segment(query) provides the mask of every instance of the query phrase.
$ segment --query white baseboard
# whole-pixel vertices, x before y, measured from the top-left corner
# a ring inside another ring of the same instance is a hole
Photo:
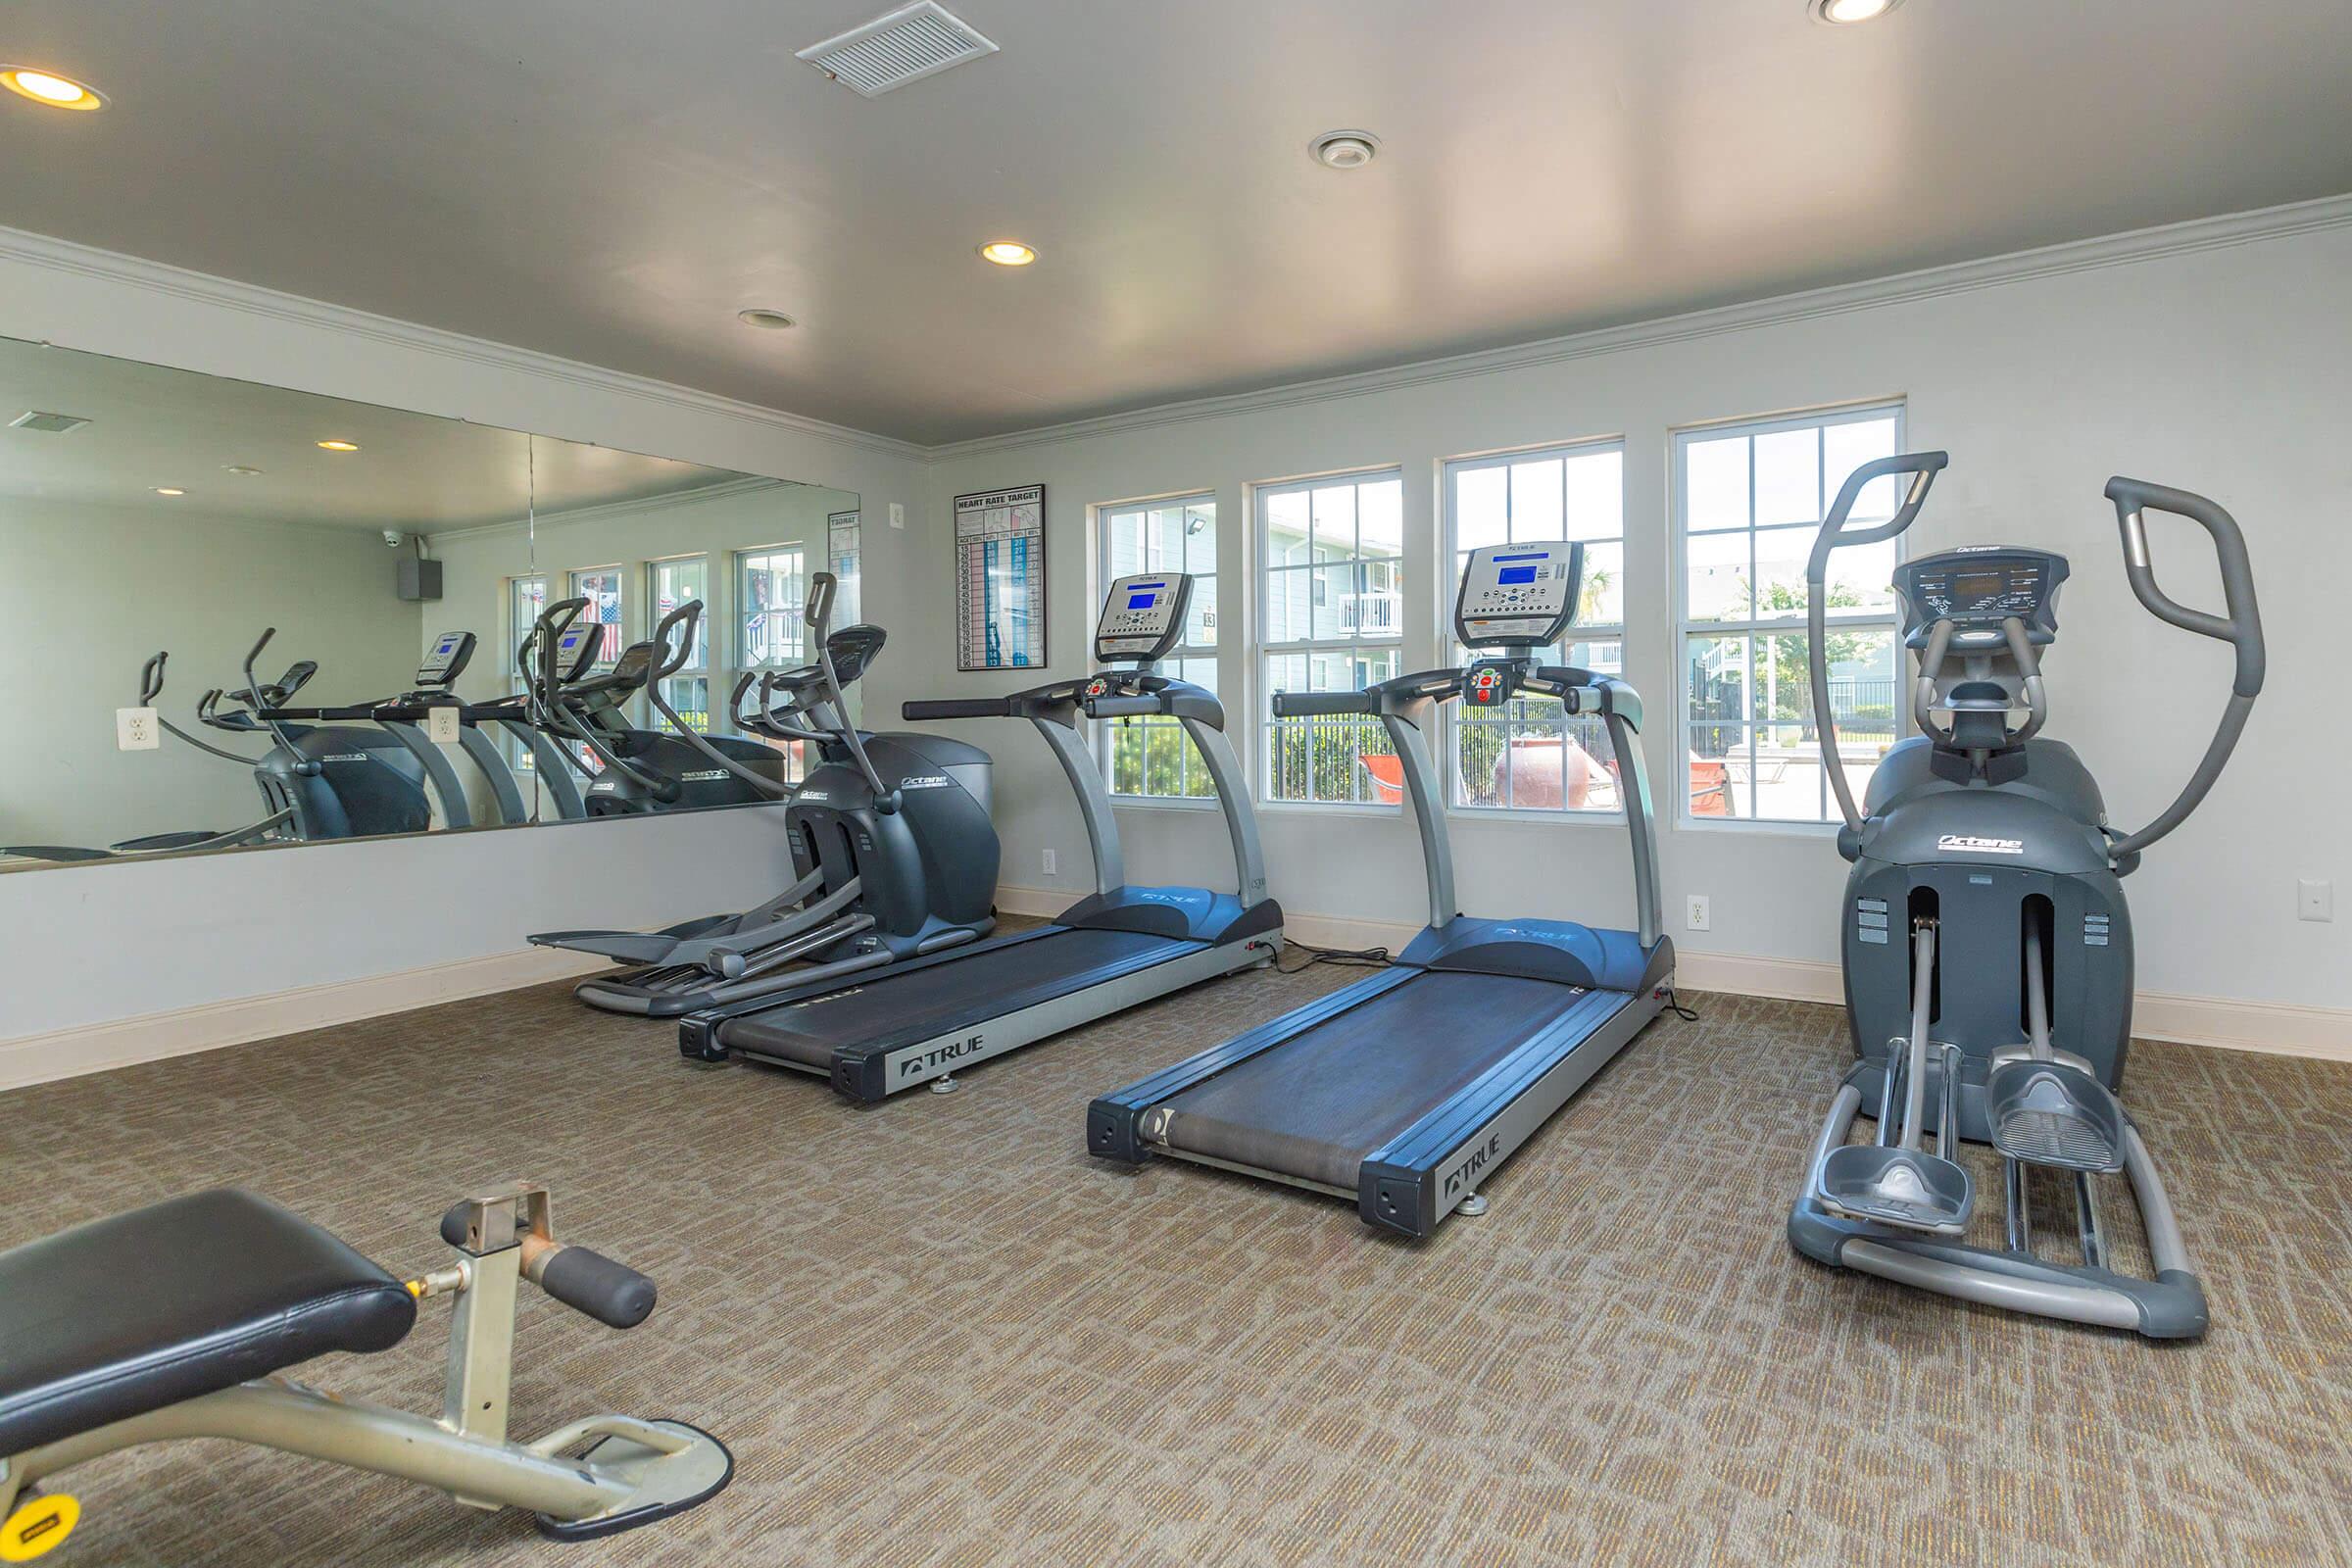
[[[587,973],[606,964],[604,958],[547,949],[529,949],[0,1041],[0,1091],[390,1014],[432,1004],[464,1000]],[[2135,1035],[2146,1039],[2352,1062],[2352,1010],[2230,999],[2141,992],[2135,1000]],[[1691,990],[1838,1004],[1843,996],[1838,964],[1684,949],[1678,956],[1678,982]],[[1400,951],[1419,927],[1286,909],[1286,929],[1293,940],[1318,947]],[[1005,913],[1051,917],[1075,900],[1071,891],[1007,885],[998,888],[997,906]]]
[[[601,957],[541,948],[526,949],[337,983],[330,983],[0,1041],[0,1091],[380,1016],[433,1004],[464,1000],[589,972],[609,962]]]
[[[2134,997],[2133,1033],[2136,1038],[2352,1062],[2352,1011],[2257,1001],[2143,992]],[[1844,997],[1838,963],[1704,951],[1678,944],[1677,983],[1688,990],[1841,1005]],[[1356,919],[1285,908],[1285,929],[1290,939],[1310,946],[1353,950],[1382,947],[1398,953],[1420,929],[1417,925]],[[998,907],[1011,913],[1053,915],[1074,901],[1069,891],[1005,885],[998,889]]]

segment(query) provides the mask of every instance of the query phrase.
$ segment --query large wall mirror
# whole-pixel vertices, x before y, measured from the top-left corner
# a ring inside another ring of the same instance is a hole
[[[0,788],[0,871],[417,833],[478,830],[772,802],[804,765],[791,744],[739,733],[728,701],[745,675],[803,663],[809,655],[803,611],[811,574],[830,567],[842,580],[835,623],[857,619],[858,497],[839,491],[0,338],[0,648],[18,678],[16,764]]]

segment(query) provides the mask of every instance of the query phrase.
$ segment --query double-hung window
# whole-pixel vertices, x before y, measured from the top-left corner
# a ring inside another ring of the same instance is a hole
[[[1098,508],[1102,591],[1120,577],[1153,571],[1186,572],[1195,579],[1182,640],[1160,664],[1161,673],[1217,692],[1216,657],[1219,621],[1216,572],[1217,512],[1213,494]],[[1207,798],[1215,793],[1204,762],[1179,723],[1167,715],[1109,720],[1109,745],[1103,750],[1107,786],[1114,797],[1165,799]]]
[[[1613,675],[1622,672],[1624,611],[1623,448],[1620,442],[1583,444],[1448,462],[1444,468],[1443,505],[1455,584],[1473,549],[1491,545],[1582,541],[1585,548],[1580,610],[1568,639],[1537,652],[1539,662],[1579,666]],[[1604,720],[1597,714],[1568,714],[1558,699],[1524,696],[1494,710],[1458,710],[1452,717],[1453,805],[1460,809],[1616,810],[1621,801]],[[1469,654],[1450,641],[1453,595],[1444,598],[1447,641],[1459,662]]]
[[[712,732],[709,645],[711,627],[709,601],[709,557],[700,555],[651,562],[648,566],[653,625],[688,602],[703,601],[706,613],[697,621],[679,672],[662,681],[660,695],[695,732],[706,734]],[[658,706],[650,716],[656,728],[667,731],[673,727]]]
[[[1262,692],[1356,691],[1400,673],[1402,623],[1402,478],[1398,469],[1261,486],[1254,494],[1261,575],[1257,621]],[[1402,773],[1383,724],[1370,716],[1274,718],[1269,705],[1265,721],[1265,792],[1276,802],[1395,804],[1402,800]]]
[[[581,618],[601,627],[595,667],[608,670],[616,662],[623,648],[623,571],[618,565],[572,570],[568,577],[570,597],[585,599],[589,604]]]
[[[524,677],[517,662],[524,640],[528,637],[547,602],[547,579],[543,574],[510,577],[506,584],[506,611],[507,634],[503,648],[507,693],[519,696],[525,690]],[[502,744],[508,760],[517,773],[530,774],[535,767],[535,756],[526,738],[513,732],[502,730]]]
[[[1674,455],[1686,761],[1684,818],[1820,822],[1835,814],[1813,710],[1807,648],[1807,562],[1826,512],[1855,466],[1899,451],[1904,411],[1892,405],[1677,432]],[[1826,587],[1828,683],[1848,779],[1859,799],[1879,760],[1899,736],[1896,624],[1890,579],[1897,553],[1889,543],[1840,550],[1832,560]],[[1867,486],[1851,514],[1853,523],[1886,519],[1899,499],[1892,478]]]
[[[791,668],[808,662],[811,656],[804,621],[807,588],[804,552],[799,544],[781,544],[740,552],[737,556],[736,605],[738,674],[762,670]],[[786,780],[797,783],[806,773],[806,742],[767,741],[786,756]]]

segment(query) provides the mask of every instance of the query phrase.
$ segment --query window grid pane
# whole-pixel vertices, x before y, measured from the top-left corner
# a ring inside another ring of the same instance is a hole
[[[1806,564],[1821,522],[1846,477],[1858,464],[1893,454],[1901,441],[1902,409],[1896,406],[1677,435],[1676,490],[1681,530],[1684,737],[1689,766],[1683,812],[1690,819],[1830,821],[1834,811],[1812,702],[1804,619],[1807,610]],[[1826,587],[1831,696],[1848,777],[1859,796],[1880,760],[1900,735],[1896,715],[1897,661],[1890,578],[1897,553],[1890,544],[1838,552]],[[1896,498],[1890,481],[1876,481],[1859,496],[1851,520],[1862,523],[1890,516]]]
[[[1185,571],[1195,579],[1183,638],[1161,663],[1161,672],[1215,692],[1218,625],[1216,500],[1211,494],[1099,509],[1103,589],[1119,577],[1152,571]],[[1104,722],[1102,755],[1107,787],[1114,796],[1145,799],[1210,798],[1215,794],[1197,747],[1174,718],[1155,715]]]
[[[1453,555],[1453,581],[1457,586],[1472,550],[1482,545],[1579,540],[1585,544],[1585,576],[1572,642],[1541,650],[1538,660],[1617,673],[1622,668],[1623,582],[1622,447],[1582,445],[1446,464],[1443,487]],[[1456,808],[1614,812],[1622,807],[1604,719],[1592,714],[1568,715],[1557,699],[1523,697],[1493,712],[1451,709],[1451,805]],[[1447,637],[1457,662],[1470,655]]]
[[[1402,623],[1402,475],[1392,470],[1264,487],[1256,494],[1261,583],[1258,640],[1267,708],[1259,714],[1265,741],[1264,788],[1269,801],[1396,805],[1403,799],[1401,767],[1384,725],[1373,717],[1275,718],[1269,702],[1273,692],[1360,690],[1400,673]]]
[[[622,573],[617,566],[571,571],[569,575],[569,597],[586,599],[589,606],[581,618],[601,626],[596,668],[609,668],[616,662],[622,650],[623,621]]]

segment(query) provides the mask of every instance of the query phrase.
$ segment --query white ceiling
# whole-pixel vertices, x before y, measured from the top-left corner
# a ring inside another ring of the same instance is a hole
[[[742,479],[731,471],[0,338],[0,496],[171,510],[176,514],[245,520],[429,532],[521,519],[535,492],[540,514],[648,498]],[[60,435],[6,427],[31,410],[79,416],[91,423]],[[318,439],[352,440],[358,453],[332,454],[316,447]],[[230,475],[231,465],[259,467],[260,475]],[[155,487],[183,488],[183,498],[159,497]]]
[[[1385,364],[2352,188],[2352,5],[2345,0],[1912,0],[1877,24],[1838,30],[1809,21],[1804,0],[949,0],[1003,52],[870,101],[824,80],[793,52],[890,8],[891,0],[666,0],[660,5],[458,0],[329,6],[311,0],[162,5],[19,0],[0,15],[0,58],[81,74],[113,97],[105,114],[64,114],[0,100],[0,222],[928,442]],[[1369,170],[1334,174],[1307,160],[1308,138],[1339,125],[1371,127],[1388,145]],[[1017,273],[979,263],[975,244],[1009,233],[1045,253]],[[758,333],[732,318],[754,304],[802,317],[799,330]]]

